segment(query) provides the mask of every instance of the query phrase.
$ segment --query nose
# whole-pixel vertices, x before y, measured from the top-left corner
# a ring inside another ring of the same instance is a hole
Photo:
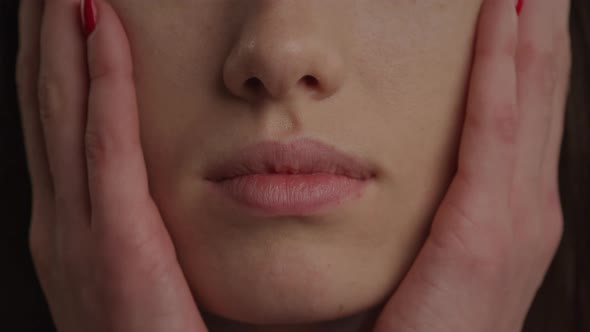
[[[255,2],[257,5],[251,14],[247,14],[237,39],[224,64],[223,79],[226,87],[233,95],[251,102],[267,99],[280,100],[291,98],[308,98],[319,100],[332,96],[341,86],[343,77],[343,61],[340,53],[319,26],[322,22],[314,18],[311,6],[307,2],[279,0],[267,1],[261,0]]]

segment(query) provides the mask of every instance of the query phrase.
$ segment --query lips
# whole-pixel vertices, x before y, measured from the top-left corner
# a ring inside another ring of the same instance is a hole
[[[366,180],[375,176],[374,167],[367,162],[339,151],[334,148],[317,141],[309,139],[301,139],[292,143],[264,142],[246,148],[231,158],[216,164],[209,168],[206,179],[215,182],[220,182],[242,176],[258,174],[285,174],[296,175],[320,173],[346,177],[358,180]]]
[[[290,143],[264,142],[246,148],[233,157],[212,166],[207,173],[210,192],[209,199],[220,199],[224,208],[231,206],[238,207],[240,216],[243,212],[259,217],[271,217],[291,215],[311,215],[326,211],[354,198],[361,197],[364,189],[375,174],[375,168],[367,162],[339,151],[320,142],[308,139],[302,139]]]

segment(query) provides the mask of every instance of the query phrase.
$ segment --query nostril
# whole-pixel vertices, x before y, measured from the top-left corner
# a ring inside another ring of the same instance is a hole
[[[263,85],[261,81],[257,78],[255,77],[251,77],[253,78],[249,78],[245,83],[246,87],[249,89],[255,91],[253,92],[258,92],[262,87]]]
[[[251,77],[246,80],[244,84],[246,89],[252,93],[258,95],[264,92],[265,86],[263,82],[259,78],[255,77]],[[300,84],[312,90],[317,90],[320,85],[319,81],[315,77],[311,75],[307,75],[302,77],[299,83]]]
[[[314,77],[310,75],[306,75],[302,79],[305,85],[312,88],[316,88],[319,84],[318,80]]]

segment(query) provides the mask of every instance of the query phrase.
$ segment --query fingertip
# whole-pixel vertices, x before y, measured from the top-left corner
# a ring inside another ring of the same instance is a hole
[[[517,15],[520,15],[523,6],[524,0],[516,0],[516,7],[515,5],[516,9]]]
[[[510,1],[484,1],[479,20],[478,27],[478,37],[476,41],[476,54],[495,54],[502,53],[511,57],[515,56],[518,43],[518,18],[514,10],[514,4],[509,5]]]
[[[130,75],[132,72],[132,64],[130,48],[126,33],[120,20],[112,7],[105,0],[82,0],[86,2],[85,9],[91,4],[93,8],[90,17],[99,18],[94,21],[94,27],[91,22],[86,24],[90,33],[87,40],[88,63],[90,79],[92,80],[99,77],[109,76]],[[85,13],[90,10],[84,9]]]
[[[82,26],[83,31],[87,39],[92,34],[95,29],[97,20],[97,10],[95,4],[93,0],[81,0],[80,6],[80,10]]]

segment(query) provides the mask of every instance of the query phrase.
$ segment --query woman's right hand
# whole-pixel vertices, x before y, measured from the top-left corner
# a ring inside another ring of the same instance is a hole
[[[80,26],[80,0],[22,0],[20,15],[20,48],[17,75],[22,121],[33,196],[29,243],[35,267],[57,328],[62,332],[96,331],[147,332],[169,332],[207,331],[175,254],[175,250],[156,205],[150,196],[146,169],[140,141],[138,113],[132,74],[132,63],[128,41],[121,23],[111,6],[105,0],[95,0],[99,22],[87,42]]]

